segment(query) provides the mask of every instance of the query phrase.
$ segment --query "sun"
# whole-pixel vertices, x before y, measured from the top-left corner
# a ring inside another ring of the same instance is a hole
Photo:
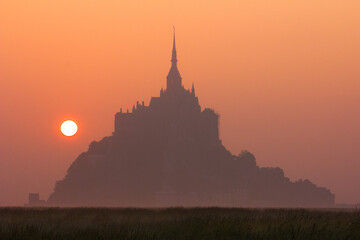
[[[78,127],[76,123],[73,121],[71,120],[68,120],[64,121],[61,125],[61,132],[66,136],[71,136],[75,135],[78,129]]]

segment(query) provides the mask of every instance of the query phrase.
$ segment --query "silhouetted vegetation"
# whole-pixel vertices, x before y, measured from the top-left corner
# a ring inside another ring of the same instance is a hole
[[[53,240],[60,239],[72,240],[79,239],[83,240],[90,239],[105,240],[118,239],[154,239],[190,240],[233,239],[278,239],[308,239],[324,239],[328,240],[335,239],[360,239],[360,211],[286,209],[263,209],[197,208],[144,209],[88,208],[42,208],[38,209],[30,208],[1,208],[0,213],[0,239],[14,240],[25,239],[49,239]]]

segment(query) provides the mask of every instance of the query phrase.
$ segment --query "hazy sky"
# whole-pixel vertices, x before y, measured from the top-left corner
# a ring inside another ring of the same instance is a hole
[[[329,187],[336,195],[336,202],[360,203],[360,1],[356,0],[186,0],[171,1],[167,0],[57,0],[0,0],[0,205],[22,205],[27,199],[28,192],[39,192],[45,200],[53,189],[55,181],[62,178],[70,164],[81,152],[86,151],[90,142],[112,134],[114,115],[121,108],[130,108],[138,100],[148,104],[151,96],[158,96],[161,87],[166,87],[166,76],[170,67],[172,36],[172,25],[176,26],[179,66],[185,88],[190,88],[193,82],[202,107],[213,107],[220,115],[220,136],[225,146],[237,155],[244,148],[254,153],[260,166],[280,166],[291,180],[309,179],[320,186]],[[79,124],[79,132],[75,137],[67,138],[60,133],[60,123],[67,118],[74,118]]]

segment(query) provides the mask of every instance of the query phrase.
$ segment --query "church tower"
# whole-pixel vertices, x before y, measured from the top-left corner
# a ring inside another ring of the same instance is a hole
[[[173,46],[171,63],[172,63],[170,70],[167,77],[167,90],[173,91],[182,87],[182,80],[181,76],[177,67],[177,57],[175,41],[175,31],[174,29],[173,42]]]

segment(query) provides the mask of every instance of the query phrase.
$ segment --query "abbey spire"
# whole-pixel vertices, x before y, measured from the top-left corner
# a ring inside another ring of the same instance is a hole
[[[176,51],[175,36],[175,30],[174,28],[173,39],[173,45],[172,56],[172,60],[171,58],[172,65],[177,65],[177,55]]]
[[[171,90],[170,91],[174,89],[181,88],[182,86],[182,80],[181,76],[177,67],[177,57],[175,41],[175,29],[174,27],[173,40],[173,46],[171,63],[172,63],[170,70],[167,77],[167,90]]]

